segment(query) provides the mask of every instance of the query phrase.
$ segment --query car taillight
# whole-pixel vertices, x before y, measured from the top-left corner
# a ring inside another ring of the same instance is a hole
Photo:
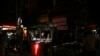
[[[35,55],[37,55],[39,47],[39,43],[36,43],[34,46]]]
[[[32,56],[43,56],[44,52],[43,53],[44,47],[43,49],[44,44],[39,42],[32,42],[31,45],[31,49],[32,47],[31,52],[32,52]]]
[[[40,52],[41,47],[40,49],[40,43],[37,43],[35,42],[31,44],[32,51],[32,55],[34,56],[38,56]]]

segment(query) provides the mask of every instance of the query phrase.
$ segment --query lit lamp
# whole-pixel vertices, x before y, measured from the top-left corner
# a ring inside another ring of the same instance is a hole
[[[23,36],[24,38],[27,37],[27,28],[25,26],[23,29]]]

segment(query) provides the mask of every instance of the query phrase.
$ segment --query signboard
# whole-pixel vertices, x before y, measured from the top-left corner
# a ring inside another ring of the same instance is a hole
[[[44,16],[43,14],[40,18],[40,22],[42,23],[50,21],[49,20],[48,15],[46,13]]]
[[[67,30],[68,29],[67,22],[67,18],[64,16],[55,16],[57,17],[53,17],[52,23],[53,22],[57,28],[57,30]]]
[[[16,26],[4,25],[2,26],[2,30],[16,30]]]
[[[2,28],[16,28],[16,26],[7,25],[3,25]]]

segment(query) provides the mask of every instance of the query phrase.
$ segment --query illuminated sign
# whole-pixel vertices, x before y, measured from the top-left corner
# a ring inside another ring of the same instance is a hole
[[[16,26],[4,25],[2,26],[2,30],[16,30]]]
[[[43,15],[40,17],[40,21],[41,23],[46,22],[50,21],[49,20],[48,15],[46,13],[45,15]]]
[[[66,17],[55,17],[53,20],[53,22],[57,25],[66,25]]]
[[[16,26],[4,25],[3,24],[2,28],[16,28]]]
[[[52,21],[57,28],[57,30],[67,30],[68,28],[67,24],[67,20],[65,19],[68,19],[64,16],[57,16],[52,18],[54,19]]]

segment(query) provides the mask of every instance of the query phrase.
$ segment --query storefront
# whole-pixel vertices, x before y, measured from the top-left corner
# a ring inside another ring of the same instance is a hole
[[[54,27],[52,23],[51,24],[49,19],[48,14],[41,15],[38,17],[38,20],[37,20],[37,25],[34,25],[32,27],[30,27],[30,29],[29,29],[29,34],[31,38],[31,49],[33,49],[31,51],[32,52],[32,55],[39,55],[39,56],[48,56],[48,55],[52,54],[52,51],[51,51],[52,50],[51,47],[52,47],[53,31],[54,31]],[[39,50],[38,51],[36,51],[37,49],[36,48],[39,48]],[[34,47],[37,46],[36,48]],[[38,54],[39,52],[40,54]],[[48,50],[50,50],[48,51]],[[35,49],[34,48],[35,48]]]

